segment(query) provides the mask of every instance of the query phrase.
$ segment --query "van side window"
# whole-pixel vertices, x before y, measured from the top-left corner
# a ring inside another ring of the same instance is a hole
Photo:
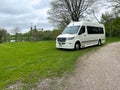
[[[85,26],[82,26],[78,34],[79,35],[85,33]]]
[[[99,34],[104,34],[104,32],[103,28],[99,27]]]
[[[99,27],[87,26],[87,30],[88,34],[104,34],[103,28],[101,27]]]

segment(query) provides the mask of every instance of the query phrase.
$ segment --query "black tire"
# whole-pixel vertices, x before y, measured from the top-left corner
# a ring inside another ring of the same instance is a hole
[[[101,46],[102,45],[101,40],[100,38],[98,41],[98,46]]]
[[[76,42],[74,48],[75,50],[79,50],[80,48],[80,43],[78,42]]]

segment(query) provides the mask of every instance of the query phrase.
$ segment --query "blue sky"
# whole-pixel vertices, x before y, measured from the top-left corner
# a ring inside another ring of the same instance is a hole
[[[48,11],[50,7],[50,2],[53,0],[46,0],[48,1],[44,0],[0,0],[0,28],[4,28],[8,29],[9,32],[12,28],[17,27],[18,27],[23,31],[21,32],[25,32],[28,31],[30,26],[33,25],[37,25],[37,27],[47,29],[52,29],[53,26],[49,23],[47,17],[48,17],[47,12]]]

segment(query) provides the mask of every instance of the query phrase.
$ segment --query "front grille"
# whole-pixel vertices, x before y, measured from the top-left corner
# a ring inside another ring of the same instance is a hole
[[[66,38],[57,38],[57,41],[60,42],[65,42],[66,40]]]

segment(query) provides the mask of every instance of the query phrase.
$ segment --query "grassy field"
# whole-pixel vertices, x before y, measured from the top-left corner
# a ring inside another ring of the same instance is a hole
[[[68,73],[72,72],[74,70],[74,66],[76,62],[77,58],[86,53],[92,50],[98,49],[100,47],[92,47],[84,49],[78,50],[80,51],[66,50],[60,50],[55,48],[55,42],[53,41],[43,41],[39,42],[26,42],[18,43],[6,43],[0,44],[0,90],[5,88],[9,86],[11,84],[15,84],[13,83],[20,82],[25,83],[26,87],[29,88],[34,87],[34,86],[38,81],[40,79],[57,76],[61,76],[65,73],[67,72]],[[118,38],[107,39],[107,43],[109,43],[115,41],[120,41]]]
[[[106,44],[114,42],[120,42],[120,38],[117,38],[113,37],[115,38],[106,38]]]

